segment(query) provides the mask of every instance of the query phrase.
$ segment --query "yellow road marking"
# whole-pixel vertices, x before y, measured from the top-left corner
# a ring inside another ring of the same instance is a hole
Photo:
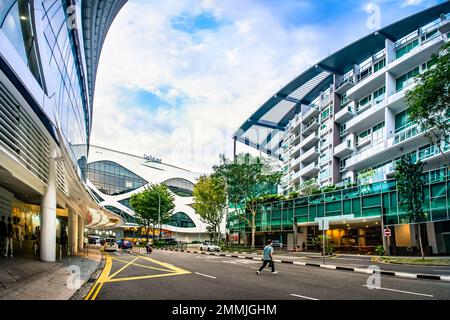
[[[185,272],[178,272],[155,275],[143,276],[131,277],[125,278],[121,278],[111,279],[106,281],[104,281],[108,283],[113,282],[119,282],[130,281],[147,279],[163,277],[174,276],[186,274],[190,274],[192,272],[187,271]]]
[[[177,273],[183,273],[187,272],[190,273],[189,271],[179,268],[170,264],[159,261],[148,257],[142,256],[140,256],[141,258],[149,261],[162,266],[168,269],[172,270]]]
[[[113,274],[114,275],[109,276],[108,280],[112,278],[124,270],[137,260],[140,258],[138,257],[137,257],[134,259],[130,262],[129,262]]]
[[[108,277],[111,270],[112,264],[112,260],[110,256],[106,253],[105,254],[106,260],[104,269],[103,270],[101,274],[87,295],[86,294],[85,300],[95,300],[104,282]]]
[[[115,282],[119,282],[137,280],[147,279],[180,275],[190,274],[191,272],[157,260],[143,256],[138,256],[131,261],[126,261],[116,258],[112,258],[109,254],[105,253],[106,260],[104,269],[94,285],[86,296],[84,300],[94,300],[96,299],[104,284],[104,283]],[[115,276],[127,268],[132,265],[134,265],[150,269],[167,272],[163,274],[161,274],[144,276],[140,276],[123,278],[119,278],[113,279]],[[111,276],[110,275],[113,260],[116,260],[126,264]],[[134,262],[140,259],[144,259],[167,269],[163,269],[142,265]]]
[[[168,269],[164,269],[153,267],[148,266],[137,263],[130,263],[130,265],[138,266],[140,267],[149,269],[154,270],[169,272],[173,270]],[[127,261],[119,259],[114,259],[112,260],[118,261],[124,263],[129,263],[129,261]]]

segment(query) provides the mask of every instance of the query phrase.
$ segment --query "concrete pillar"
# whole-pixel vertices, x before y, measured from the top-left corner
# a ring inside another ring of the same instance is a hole
[[[392,62],[396,59],[396,52],[395,43],[388,39],[385,40],[386,50],[386,63],[388,64]]]
[[[76,213],[72,210],[70,210],[69,215],[69,249],[72,255],[78,253],[78,217]]]
[[[56,147],[52,146],[50,151],[49,168],[49,172],[46,192],[42,198],[41,203],[41,220],[40,243],[40,259],[45,262],[56,262],[56,207],[57,203],[56,170]]]
[[[395,94],[397,92],[396,83],[396,79],[391,73],[387,72],[386,71],[385,77],[386,77],[385,81],[386,85],[386,98],[388,98]]]
[[[436,238],[435,227],[433,222],[427,222],[426,225],[428,239],[428,243],[432,248],[432,253],[434,254],[438,254],[438,250]]]
[[[391,109],[389,108],[385,108],[385,120],[384,137],[385,141],[387,141],[395,136],[395,115]],[[385,146],[390,148],[390,145]]]
[[[82,216],[81,216],[79,217],[78,218],[78,249],[81,250],[84,248],[84,220]]]

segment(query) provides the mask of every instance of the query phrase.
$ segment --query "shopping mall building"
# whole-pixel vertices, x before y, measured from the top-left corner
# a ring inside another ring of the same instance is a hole
[[[175,207],[171,219],[168,223],[161,226],[161,238],[187,242],[209,240],[209,234],[206,224],[202,222],[192,206],[193,202],[193,191],[194,185],[201,174],[168,164],[153,156],[146,155],[138,156],[91,145],[86,171],[88,188],[92,195],[102,207],[122,217],[127,223],[114,230],[118,238],[123,238],[135,242],[140,240],[145,241],[148,233],[149,238],[154,239],[160,238],[158,224],[149,230],[142,228],[136,220],[135,213],[130,204],[130,199],[132,195],[143,191],[152,185],[163,184],[167,186],[174,197]],[[221,229],[225,235],[225,220]]]
[[[60,254],[59,243],[68,236],[68,246],[71,253],[76,253],[83,245],[85,228],[109,228],[125,223],[121,217],[100,207],[88,192],[81,168],[87,161],[92,124],[93,100],[96,76],[101,50],[108,30],[126,0],[0,0],[0,216],[12,217],[14,228],[14,245],[17,253],[19,240],[23,238],[22,249],[23,253],[38,253],[42,261],[55,261]],[[41,249],[37,252],[33,248],[38,237]],[[84,148],[73,149],[74,144],[84,144]]]
[[[329,233],[334,244],[340,248],[373,250],[374,246],[385,241],[393,253],[406,254],[417,251],[417,233],[399,204],[394,176],[394,164],[402,156],[410,154],[413,159],[424,161],[426,174],[425,202],[426,222],[422,228],[427,254],[450,254],[450,175],[437,145],[430,145],[420,127],[409,119],[405,94],[416,85],[414,78],[433,66],[432,56],[449,40],[450,24],[450,2],[447,1],[374,32],[316,63],[281,89],[259,108],[236,132],[234,139],[264,152],[282,161],[284,174],[280,192],[286,195],[300,189],[305,183],[319,187],[334,185],[342,190],[262,206],[258,215],[257,231],[259,244],[268,238],[280,238],[291,246],[298,246],[304,250],[314,248],[313,239],[318,235],[317,218],[332,217]],[[245,232],[243,224],[230,219],[230,227],[235,236]],[[446,155],[450,157],[450,138],[439,145]],[[382,239],[382,228],[391,228],[392,236],[388,239]]]

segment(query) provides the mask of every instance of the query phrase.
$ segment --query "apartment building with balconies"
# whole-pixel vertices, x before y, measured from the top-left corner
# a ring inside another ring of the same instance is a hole
[[[392,172],[394,162],[403,155],[408,154],[426,161],[426,170],[438,169],[441,159],[437,157],[438,147],[430,145],[422,129],[409,119],[405,97],[407,92],[416,85],[415,77],[433,66],[433,56],[449,38],[450,4],[443,3],[377,31],[340,50],[313,66],[288,84],[264,104],[237,132],[235,140],[256,147],[264,147],[263,151],[283,161],[285,174],[280,191],[285,194],[299,190],[303,184],[312,179],[321,187],[333,184],[338,185],[358,182],[360,174],[369,170],[375,174],[367,182],[375,182],[387,179]],[[449,141],[442,141],[441,149],[450,153]]]

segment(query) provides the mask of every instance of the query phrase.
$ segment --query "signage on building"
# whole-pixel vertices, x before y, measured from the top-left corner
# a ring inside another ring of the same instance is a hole
[[[153,157],[155,156],[147,155],[145,153],[144,158],[146,160],[152,162],[158,163],[162,163],[162,160],[159,158]]]

